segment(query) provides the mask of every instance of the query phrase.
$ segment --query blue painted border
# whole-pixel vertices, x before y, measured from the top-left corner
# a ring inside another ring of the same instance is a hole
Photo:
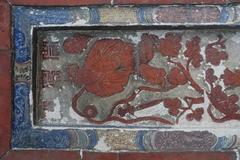
[[[59,149],[79,149],[84,148],[89,149],[93,149],[97,143],[98,139],[97,134],[95,130],[88,130],[79,132],[74,132],[71,130],[56,130],[36,129],[32,128],[32,125],[30,115],[30,106],[29,102],[30,86],[30,82],[15,82],[14,87],[14,96],[13,117],[12,130],[13,128],[12,137],[12,148],[36,148]],[[30,52],[30,46],[31,26],[35,25],[48,24],[56,24],[56,25],[68,23],[73,21],[72,15],[71,17],[72,11],[68,8],[61,7],[53,8],[43,8],[21,7],[13,7],[12,11],[14,20],[13,23],[13,35],[14,39],[13,41],[15,49],[15,64],[26,64],[27,62],[31,62],[32,56]],[[75,140],[71,138],[77,136],[79,136],[79,140],[80,139],[88,143],[84,144],[81,142],[72,148],[71,141]]]

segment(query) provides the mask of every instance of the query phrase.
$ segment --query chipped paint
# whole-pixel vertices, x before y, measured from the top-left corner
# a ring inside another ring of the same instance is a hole
[[[96,146],[95,147],[96,150],[99,151],[106,152],[111,150],[111,147],[106,144],[105,141],[106,137],[101,137],[98,142]]]

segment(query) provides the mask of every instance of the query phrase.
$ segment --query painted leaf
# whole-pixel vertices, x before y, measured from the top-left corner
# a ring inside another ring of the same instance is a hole
[[[195,108],[197,109],[193,110],[193,113],[186,114],[188,115],[186,117],[188,121],[191,121],[195,119],[195,120],[200,121],[202,118],[203,112],[204,114],[204,109],[202,108]]]
[[[222,87],[218,85],[214,87],[213,87],[210,93],[209,95],[208,93],[208,97],[212,105],[221,112],[225,114],[226,115],[230,115],[234,114],[238,111],[239,107],[236,103],[238,102],[239,98],[236,94],[229,95],[229,96],[222,91]]]
[[[159,42],[159,49],[160,53],[162,56],[177,57],[179,54],[179,52],[181,48],[181,35],[177,33],[167,33],[165,36],[165,38],[161,38]]]
[[[205,51],[206,57],[206,62],[209,63],[210,63],[215,66],[218,66],[222,60],[227,60],[228,58],[228,54],[223,50],[226,48],[225,44],[224,44],[226,40],[220,35],[218,37],[218,41],[208,44]]]
[[[206,73],[206,77],[205,77],[207,82],[210,84],[212,84],[219,78],[214,75],[214,70],[212,68],[208,68],[210,69],[207,69]]]
[[[222,77],[220,78],[224,78],[224,84],[227,85],[234,87],[240,86],[240,70],[238,69],[234,71],[231,71],[231,70],[227,68],[227,69],[224,70],[224,74],[220,76]]]
[[[180,69],[176,67],[173,67],[170,71],[170,72],[167,77],[169,83],[173,85],[183,85],[187,83],[187,79],[183,73],[184,72],[180,71]]]
[[[170,99],[172,98],[166,98],[168,99],[164,99],[163,104],[167,109],[168,107],[168,110],[169,114],[173,116],[177,116],[180,112],[179,109],[181,106],[181,102],[178,98],[174,98]]]
[[[155,45],[159,39],[158,38],[156,35],[148,34],[143,34],[141,37],[141,42],[139,43],[140,57],[140,63],[142,63],[147,64],[152,58],[153,60],[154,55],[154,51]]]
[[[140,74],[142,78],[143,78],[149,82],[153,84],[155,84],[159,85],[163,87],[165,83],[165,77],[166,73],[164,69],[162,68],[155,68],[151,66],[145,64],[141,64],[140,67]]]
[[[191,40],[186,42],[186,48],[187,48],[185,52],[184,53],[185,56],[188,57],[192,65],[196,68],[200,67],[200,63],[204,60],[203,59],[200,53],[200,38],[197,36],[196,36],[191,39]]]

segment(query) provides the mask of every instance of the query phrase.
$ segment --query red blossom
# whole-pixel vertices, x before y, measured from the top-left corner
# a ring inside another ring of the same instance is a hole
[[[220,64],[221,60],[226,60],[228,59],[228,55],[225,51],[221,51],[226,48],[225,44],[224,44],[226,40],[220,35],[218,37],[218,41],[208,44],[205,51],[206,56],[206,60],[207,64],[209,62],[213,65],[218,66]]]
[[[184,75],[182,71],[180,71],[180,69],[176,67],[173,67],[170,71],[170,72],[167,77],[169,83],[173,85],[183,85],[187,83],[187,79],[185,75]]]
[[[194,110],[192,111],[194,112],[187,114],[187,116],[186,117],[188,121],[191,121],[195,119],[195,120],[200,121],[202,118],[203,112],[204,114],[204,109],[202,108],[198,108]]]
[[[179,54],[179,52],[181,48],[181,35],[177,33],[167,33],[165,36],[165,38],[161,38],[159,42],[159,50],[162,56],[177,57]]]
[[[212,68],[208,68],[210,69],[207,69],[206,74],[206,78],[205,76],[206,81],[210,84],[213,84],[218,78],[218,77],[214,75],[214,70]]]
[[[177,98],[171,98],[173,99],[169,98],[165,98],[167,99],[164,99],[163,103],[166,108],[168,108],[168,110],[169,114],[173,116],[177,116],[179,113],[180,112],[179,109],[181,106],[181,101]]]
[[[190,61],[192,65],[196,68],[200,67],[200,63],[201,63],[203,59],[200,53],[200,38],[197,36],[196,36],[191,39],[191,40],[186,42],[186,48],[187,48],[185,52],[184,53],[185,56],[189,58],[189,63]]]
[[[155,68],[151,66],[145,64],[141,64],[139,70],[140,68],[140,73],[142,78],[143,78],[149,82],[153,84],[155,84],[159,85],[163,87],[165,83],[165,77],[166,73],[164,69],[162,68]]]
[[[147,64],[154,56],[154,51],[155,45],[158,41],[159,40],[157,36],[152,34],[143,34],[141,37],[141,42],[139,43],[140,57],[140,63],[142,63]]]
[[[231,70],[227,68],[227,69],[224,70],[224,74],[220,76],[222,77],[220,78],[224,78],[224,84],[227,85],[234,87],[240,86],[240,70],[238,69],[234,71],[231,71]]]
[[[95,95],[104,97],[106,96],[110,96],[116,93],[123,91],[124,87],[128,82],[130,74],[132,74],[134,69],[133,64],[133,45],[129,43],[124,42],[118,39],[103,39],[97,41],[93,46],[89,52],[88,56],[87,56],[83,67],[76,69],[76,65],[72,70],[76,72],[72,73],[68,72],[70,78],[71,76],[77,84],[84,84],[87,91],[95,94]]]
[[[79,34],[74,34],[73,36],[66,39],[63,44],[63,48],[66,53],[73,54],[81,53],[83,50],[84,49],[87,47],[87,43],[88,43],[91,37]]]
[[[224,113],[226,115],[232,115],[236,113],[239,109],[239,107],[236,103],[238,102],[239,98],[236,94],[229,95],[229,96],[222,91],[222,87],[218,85],[215,87],[213,87],[210,93],[209,95],[208,93],[208,97],[212,105],[222,113]]]

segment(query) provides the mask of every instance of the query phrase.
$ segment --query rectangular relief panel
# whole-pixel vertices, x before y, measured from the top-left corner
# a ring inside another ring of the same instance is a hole
[[[174,6],[117,6],[55,7],[35,7],[13,6],[12,11],[12,22],[14,54],[12,137],[12,149],[53,149],[76,150],[84,149],[104,152],[111,151],[148,151],[152,152],[185,151],[224,151],[239,148],[240,144],[239,133],[240,121],[240,58],[239,54],[240,46],[239,36],[240,10],[240,5],[222,6],[189,6],[178,5]]]
[[[196,128],[240,127],[240,103],[239,99],[240,93],[240,59],[239,52],[240,48],[239,41],[240,31],[235,29],[173,29],[154,27],[140,27],[136,26],[128,27],[103,27],[57,27],[34,28],[34,52],[36,59],[33,66],[34,120],[36,126],[97,127],[135,127],[140,128],[151,127]]]

